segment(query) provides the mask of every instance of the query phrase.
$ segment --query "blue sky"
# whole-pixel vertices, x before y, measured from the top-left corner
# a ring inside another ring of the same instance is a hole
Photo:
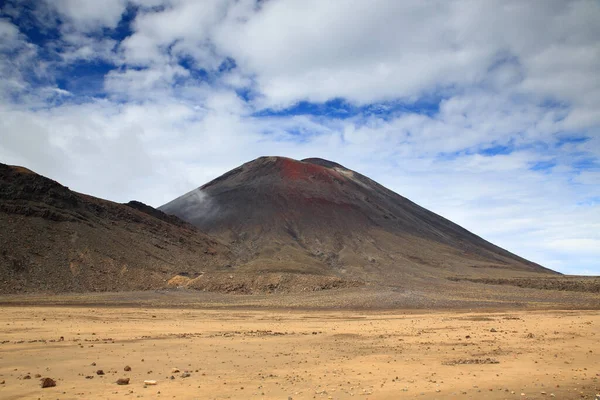
[[[135,199],[157,206],[245,162],[263,155],[281,155],[295,158],[324,157],[367,175],[399,193],[522,256],[565,273],[600,274],[600,34],[600,1],[420,1],[214,0],[199,1],[187,0],[34,0],[0,2],[0,162],[26,166],[82,192],[121,202]]]

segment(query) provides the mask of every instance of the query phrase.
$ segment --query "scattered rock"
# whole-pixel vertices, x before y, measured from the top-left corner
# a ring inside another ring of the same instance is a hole
[[[116,381],[117,385],[128,385],[130,381],[130,378],[120,378]]]
[[[91,366],[96,366],[96,364],[97,363],[93,362],[92,361]]]
[[[147,385],[156,385],[157,383],[157,381],[155,380],[144,380],[144,384]]]
[[[29,375],[27,375],[22,378],[25,380],[31,379],[31,376]]]
[[[446,365],[454,365],[475,364],[498,364],[499,362],[498,360],[491,358],[488,358],[484,359],[460,359],[449,361],[444,362],[441,364]]]
[[[47,378],[42,378],[41,381],[41,387],[44,388],[54,387],[56,386],[56,382],[51,378]]]
[[[532,333],[528,333],[526,336],[526,338],[529,338],[530,339],[535,337],[536,336]]]
[[[35,374],[34,377],[37,378],[41,378],[41,375],[39,374]]]
[[[104,375],[104,371],[100,369],[101,370],[97,370],[96,373],[98,375]]]
[[[490,332],[494,333],[498,331],[497,330],[493,328],[492,329],[491,327]]]
[[[131,371],[131,367],[127,365],[127,366],[124,367],[124,371],[128,372]]]
[[[181,371],[177,368],[172,368],[172,373],[178,373]]]
[[[188,372],[184,372],[181,376],[181,378],[187,378],[191,376],[192,375]]]
[[[95,377],[91,375],[87,375],[89,376],[85,376],[85,379],[92,379]]]

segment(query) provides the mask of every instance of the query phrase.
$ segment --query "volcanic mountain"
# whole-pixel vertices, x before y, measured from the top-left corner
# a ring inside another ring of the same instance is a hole
[[[136,201],[120,204],[75,192],[56,182],[24,168],[0,164],[0,293],[118,291],[157,289],[175,286],[230,293],[301,292],[366,285],[374,289],[384,286],[432,292],[462,289],[464,284],[448,280],[493,280],[516,277],[536,279],[553,272],[496,246],[361,175],[333,162],[314,158],[298,161],[281,157],[263,157],[245,164],[157,209]]]
[[[428,280],[463,277],[500,277],[548,274],[552,271],[500,248],[442,217],[425,209],[364,176],[333,162],[317,158],[311,158],[300,161],[282,157],[262,157],[245,164],[160,207],[164,213],[174,215],[229,244],[236,260],[235,271],[251,273],[262,272],[283,272],[334,276],[385,285],[400,285],[418,281],[426,285]]]
[[[0,164],[0,293],[39,292],[70,292],[136,290],[164,288],[168,279],[178,274],[196,276],[207,270],[213,270],[231,264],[231,255],[227,246],[203,233],[188,223],[139,202],[120,204],[74,192],[54,181],[24,168]]]

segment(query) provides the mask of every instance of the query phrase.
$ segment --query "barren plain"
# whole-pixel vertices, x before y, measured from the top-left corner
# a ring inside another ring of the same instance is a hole
[[[410,398],[431,399],[461,398],[466,399],[594,399],[600,391],[600,312],[578,310],[508,310],[389,311],[258,309],[191,309],[138,307],[6,306],[0,308],[0,399],[111,399],[120,398],[173,399],[394,399]],[[41,388],[40,380],[47,377],[57,382],[55,387]],[[129,377],[129,385],[117,385],[116,380]],[[149,379],[157,384],[144,384]]]

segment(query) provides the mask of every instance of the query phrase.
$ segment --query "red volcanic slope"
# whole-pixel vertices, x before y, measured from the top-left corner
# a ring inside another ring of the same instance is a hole
[[[280,157],[276,159],[275,164],[280,171],[281,178],[285,180],[302,180],[307,181],[314,179],[325,182],[333,183],[334,179],[344,180],[344,179],[338,171],[330,168],[326,168],[321,165],[297,161],[292,159]]]
[[[238,255],[238,269],[290,271],[332,274],[388,283],[414,277],[483,276],[547,273],[551,271],[517,256],[486,241],[446,219],[423,208],[366,177],[331,161],[315,158],[300,161],[281,157],[262,157],[243,165],[159,208],[166,213],[175,215],[210,233],[228,241]]]

